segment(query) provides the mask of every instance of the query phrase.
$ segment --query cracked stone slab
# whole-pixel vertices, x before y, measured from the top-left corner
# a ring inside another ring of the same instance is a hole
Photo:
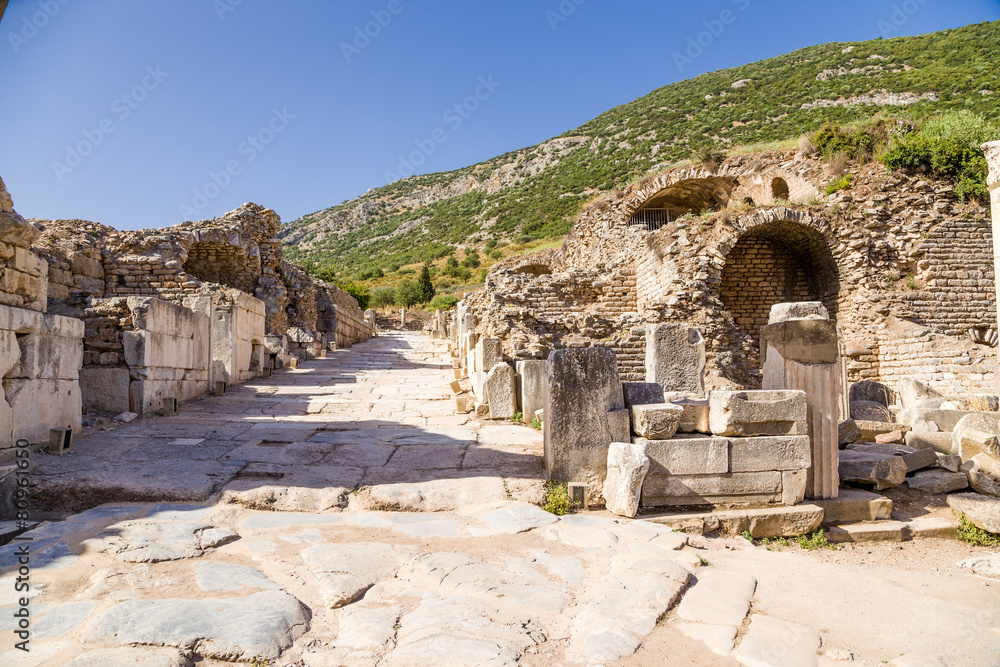
[[[308,568],[317,576],[319,593],[328,607],[335,608],[348,604],[357,599],[382,578],[388,576],[396,567],[396,553],[389,545],[374,543],[363,544],[322,544],[307,548],[300,553]]]
[[[682,620],[728,626],[741,626],[748,612],[757,583],[755,578],[743,573],[714,570],[707,570],[700,573],[694,586],[688,590],[677,609],[677,615]]]
[[[62,605],[52,608],[47,611],[33,623],[31,630],[34,636],[40,638],[65,636],[86,619],[93,611],[96,605],[92,602],[76,602]]]
[[[512,507],[507,507],[481,514],[476,518],[476,522],[469,526],[469,532],[476,537],[484,537],[505,534],[517,534],[557,522],[558,518],[550,513],[532,505],[522,504]]]
[[[120,647],[116,648],[89,650],[67,663],[64,667],[191,667],[194,663],[177,649],[169,648],[135,647]]]
[[[188,600],[182,599],[134,600],[118,603],[96,617],[84,629],[80,639],[89,643],[122,645],[135,644],[165,645],[190,650],[196,647],[200,655],[230,661],[240,660],[248,661],[255,657],[275,659],[309,628],[309,613],[296,598],[282,591],[264,591],[245,598]]]
[[[274,528],[284,528],[297,525],[330,524],[342,523],[344,518],[339,515],[319,515],[303,513],[290,513],[273,513],[256,515],[244,519],[240,525],[241,530],[252,532],[259,532]]]
[[[789,667],[814,667],[818,665],[818,651],[821,645],[821,637],[817,631],[807,627],[764,615],[753,615],[748,630],[736,651],[734,656],[740,663],[749,667],[770,667],[777,664]]]
[[[228,484],[222,496],[222,502],[239,504],[250,509],[295,512],[321,512],[333,509],[341,509],[347,506],[349,494],[359,483],[364,472],[362,468],[315,466],[289,467],[280,480],[263,481],[259,479],[239,478]]]
[[[416,483],[384,484],[363,488],[356,496],[361,509],[388,511],[434,512],[454,510],[470,506],[505,501],[507,497],[502,479],[498,477],[472,477],[456,479],[442,479]]]
[[[103,533],[90,540],[85,540],[83,544],[98,551],[104,551],[123,561],[133,563],[152,563],[193,558],[200,556],[204,553],[204,549],[216,543],[219,536],[212,535],[208,536],[209,544],[204,544],[201,535],[213,527],[208,524],[202,523],[180,522],[176,523],[145,520],[136,520],[113,524]]]
[[[735,626],[717,625],[711,624],[682,621],[675,623],[675,627],[682,633],[687,636],[703,643],[716,654],[726,656],[732,651],[739,628]]]
[[[200,589],[204,591],[235,591],[253,588],[267,590],[281,590],[280,586],[272,581],[258,569],[248,566],[224,563],[206,563],[196,566],[196,581]]]
[[[360,608],[353,605],[345,608],[338,620],[339,627],[334,650],[317,649],[308,651],[303,656],[306,667],[337,665],[375,665],[394,645],[397,624],[401,613],[401,607],[395,606],[372,608]]]
[[[401,618],[396,649],[389,654],[380,665],[387,667],[435,667],[446,664],[453,667],[489,665],[493,667],[515,667],[518,660],[528,648],[545,641],[539,622],[531,618],[507,621],[493,608],[482,601],[470,598],[452,598],[430,597],[423,599],[417,608]]]

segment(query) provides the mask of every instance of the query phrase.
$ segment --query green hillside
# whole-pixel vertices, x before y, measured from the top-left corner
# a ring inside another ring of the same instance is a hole
[[[847,125],[877,116],[916,121],[952,110],[968,110],[994,121],[1000,117],[1000,21],[920,36],[852,43],[831,43],[802,49],[781,57],[703,75],[658,89],[644,97],[613,109],[550,142],[510,153],[461,170],[408,178],[371,191],[358,198],[287,223],[281,230],[287,253],[294,260],[344,280],[365,280],[370,285],[389,283],[413,272],[407,265],[445,258],[457,249],[472,245],[498,257],[514,248],[531,247],[566,234],[582,205],[594,197],[681,161],[796,138],[830,123]],[[833,106],[813,105],[885,92],[918,96],[921,100],[909,105],[863,104]],[[478,257],[458,267],[451,261],[451,282],[476,282],[480,271]]]

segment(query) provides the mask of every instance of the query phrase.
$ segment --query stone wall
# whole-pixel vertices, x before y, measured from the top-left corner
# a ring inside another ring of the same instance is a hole
[[[214,306],[211,326],[212,358],[216,365],[211,380],[225,381],[229,385],[241,383],[260,375],[261,370],[268,361],[264,347],[266,342],[265,325],[265,303],[238,290],[229,290],[222,294]]]
[[[34,444],[48,443],[50,429],[67,427],[79,432],[81,425],[81,393],[79,385],[79,371],[82,361],[83,322],[47,312],[49,267],[47,262],[30,250],[41,232],[15,212],[11,198],[0,179],[0,283],[0,377],[2,381],[0,392],[0,459],[10,458],[16,441],[24,439]]]
[[[212,313],[211,297],[197,298],[190,304],[194,309],[152,297],[116,297],[96,301],[86,314],[87,329],[80,383],[84,399],[84,409],[114,413],[130,411],[140,415],[161,408],[163,397],[172,397],[182,401],[201,395],[208,390],[212,374],[212,322],[207,313]]]
[[[993,341],[997,327],[991,233],[982,203],[958,201],[948,183],[899,173],[887,175],[879,164],[848,165],[854,177],[851,188],[823,197],[822,192],[831,177],[827,163],[787,151],[729,158],[724,164],[680,167],[650,177],[585,207],[560,250],[522,256],[494,266],[483,289],[465,301],[478,320],[478,334],[501,338],[507,358],[542,358],[558,347],[604,346],[621,349],[623,378],[632,379],[630,359],[640,341],[634,329],[646,322],[683,322],[701,329],[708,343],[708,389],[760,387],[759,330],[775,302],[816,300],[825,303],[847,346],[866,352],[850,358],[852,377],[893,378],[908,372],[939,386],[927,364],[916,363],[924,352],[875,335],[891,320],[907,321],[934,340],[935,359],[957,359],[944,376],[955,391],[992,384],[997,362],[984,342]],[[597,306],[603,286],[614,285],[617,276],[628,277],[626,303],[603,313]],[[649,210],[670,211],[670,219],[641,217]]]

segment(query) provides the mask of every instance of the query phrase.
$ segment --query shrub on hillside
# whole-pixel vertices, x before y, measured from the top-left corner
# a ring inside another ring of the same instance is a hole
[[[890,169],[900,169],[924,171],[938,177],[948,178],[954,182],[956,195],[963,201],[967,199],[985,199],[989,196],[986,184],[987,165],[980,147],[983,143],[997,138],[1000,134],[997,128],[981,117],[964,110],[959,112],[951,113],[930,121],[920,130],[896,139],[882,157],[883,164]]]
[[[338,287],[354,298],[357,302],[360,309],[365,311],[368,307],[371,295],[367,287],[353,282],[348,283],[343,282],[336,283]]]
[[[443,294],[435,297],[428,305],[428,310],[434,311],[435,310],[450,310],[454,308],[460,300],[456,296]]]
[[[397,305],[396,300],[396,290],[391,287],[384,287],[375,289],[371,291],[371,295],[369,301],[369,306],[376,309],[393,307]]]

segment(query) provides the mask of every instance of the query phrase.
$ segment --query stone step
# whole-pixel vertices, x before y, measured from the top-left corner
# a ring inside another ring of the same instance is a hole
[[[719,531],[725,534],[737,535],[749,530],[754,538],[791,537],[810,532],[819,526],[823,516],[823,509],[814,504],[803,504],[794,506],[782,506],[748,509],[722,509],[701,513],[670,513],[642,515],[637,518],[666,525],[690,534],[703,534]]]
[[[893,505],[892,500],[881,495],[866,490],[851,488],[841,488],[837,498],[812,500],[810,502],[824,509],[823,525],[827,525],[885,520],[890,518]]]
[[[897,542],[918,538],[958,539],[958,520],[951,517],[937,516],[921,516],[906,522],[892,520],[882,521],[872,521],[829,526],[825,530],[828,541],[832,543],[892,541]]]

